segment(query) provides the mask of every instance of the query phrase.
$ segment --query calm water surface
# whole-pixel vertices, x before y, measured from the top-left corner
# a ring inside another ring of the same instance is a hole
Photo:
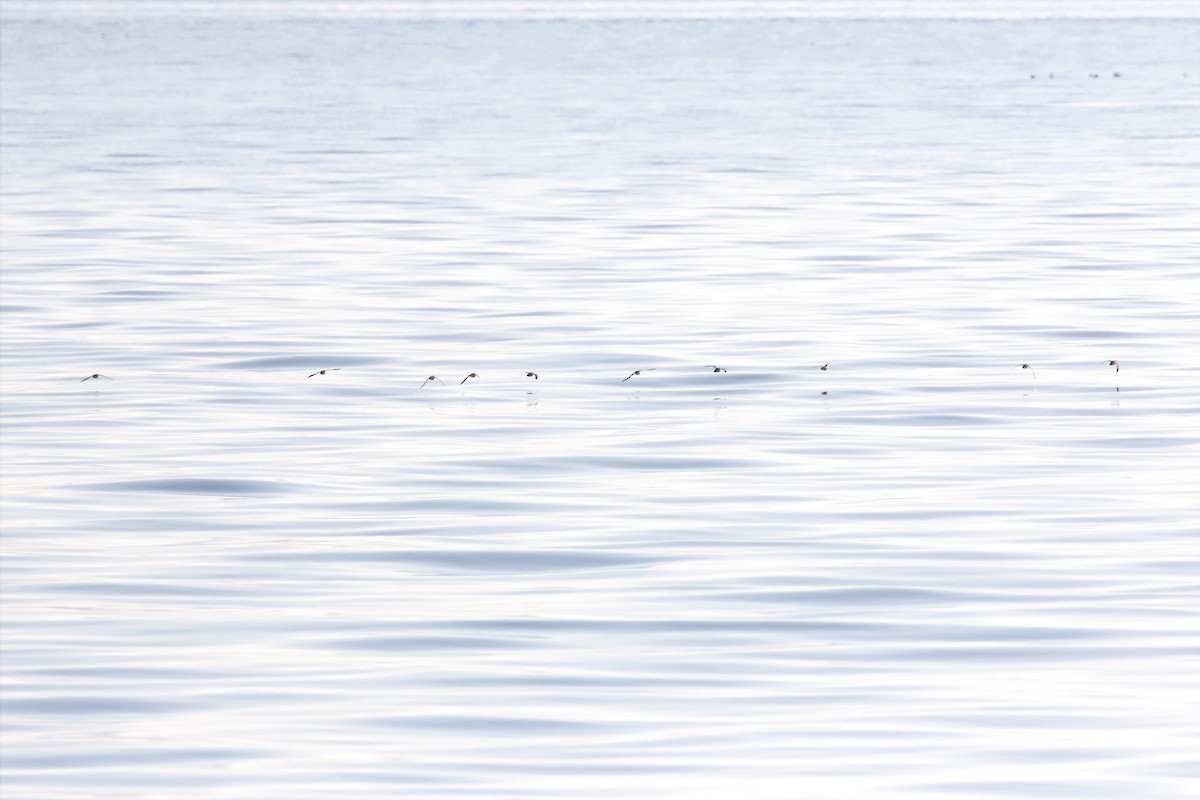
[[[8,4],[2,20],[4,799],[395,798],[1188,798],[1200,791],[1196,476],[1200,460],[1200,15],[1194,4],[1103,4],[1103,17],[975,14],[945,2],[898,20],[891,5],[823,3],[820,19],[766,5],[668,6],[640,17],[629,4],[254,5]]]

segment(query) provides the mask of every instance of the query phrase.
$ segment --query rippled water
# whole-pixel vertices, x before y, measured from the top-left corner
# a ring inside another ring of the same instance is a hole
[[[731,5],[736,21],[665,5],[649,20],[616,5],[418,6],[191,6],[185,17],[161,5],[22,6],[3,18],[3,794],[5,798],[643,797],[648,798],[1185,798],[1197,793],[1197,500],[1200,322],[1200,17],[1180,2],[1180,19],[950,18],[967,7],[931,3],[923,19],[886,19],[880,4],[844,5],[823,19],[777,19],[777,6]]]

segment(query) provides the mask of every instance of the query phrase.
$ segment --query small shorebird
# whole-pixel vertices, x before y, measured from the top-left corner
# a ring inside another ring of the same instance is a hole
[[[441,379],[434,375],[431,375],[422,383],[421,388],[431,381],[436,381],[444,385],[444,383]]]
[[[1026,369],[1030,371],[1034,378],[1036,379],[1036,373],[1031,366],[1027,363],[1023,363],[1021,366],[1022,369]]]
[[[326,369],[322,369],[307,376],[309,378],[319,375],[324,375],[330,371],[337,371],[342,368],[328,368]]]
[[[1115,360],[1108,360],[1107,364],[1115,367],[1115,372],[1119,374],[1120,367],[1119,363]]]
[[[540,378],[539,377],[537,373],[530,371],[525,372],[526,377],[532,377],[536,380]]]
[[[465,377],[461,382],[460,380],[460,385],[464,384],[468,380],[472,378],[477,378],[479,377],[476,372],[472,372]]]
[[[829,366],[829,364],[827,363],[822,365],[818,368],[822,371],[827,371]]]
[[[95,373],[86,377],[78,382],[83,382],[94,379],[102,379],[114,380],[106,376],[99,373]]]
[[[620,382],[626,382],[633,377],[639,375],[645,371],[652,371],[657,368],[648,368],[636,370]]]
[[[719,373],[728,372],[728,369],[715,365],[706,365],[706,367],[710,367],[714,373]]]

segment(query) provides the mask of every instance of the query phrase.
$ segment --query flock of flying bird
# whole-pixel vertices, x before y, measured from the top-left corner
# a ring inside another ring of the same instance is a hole
[[[1115,360],[1108,360],[1107,365],[1115,367],[1115,373],[1119,373],[1120,367],[1119,362]],[[1020,368],[1029,370],[1036,380],[1036,373],[1029,363],[1023,363]]]
[[[657,368],[643,368],[634,371],[620,381],[625,382],[645,372],[653,371]],[[329,372],[337,371],[342,368],[326,368],[313,372],[306,377],[310,378],[325,375]],[[84,378],[80,382],[96,379],[114,380],[107,376],[99,373],[95,373]],[[445,385],[443,381],[435,375],[430,375],[421,385],[420,389],[429,383],[435,381],[440,384]],[[705,367],[716,373],[722,373],[729,372],[725,367],[710,364]],[[459,382],[461,386],[471,379],[478,379],[479,375],[475,372],[471,372]],[[1029,371],[1036,380],[1036,373],[1029,363],[1022,363],[1021,368]],[[1120,371],[1119,361],[1109,360],[1106,365],[1114,366],[1116,374]],[[537,372],[527,371],[524,376],[538,380],[539,376]],[[828,363],[819,366],[820,371],[827,371],[829,367]]]
[[[1101,77],[1100,73],[1096,72],[1089,72],[1088,77],[1092,79],[1097,79]],[[1118,78],[1122,77],[1120,72],[1113,72],[1111,77]],[[1055,78],[1055,73],[1051,72],[1046,76],[1050,79]],[[1037,74],[1032,72],[1029,77],[1032,79],[1037,79]]]

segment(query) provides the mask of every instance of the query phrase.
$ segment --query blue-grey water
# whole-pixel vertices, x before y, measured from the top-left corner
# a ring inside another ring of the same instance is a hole
[[[1195,798],[1200,791],[1200,503],[1200,7],[1195,3],[742,2],[268,3],[5,3],[0,14],[3,318],[3,793],[4,800],[366,798]]]

